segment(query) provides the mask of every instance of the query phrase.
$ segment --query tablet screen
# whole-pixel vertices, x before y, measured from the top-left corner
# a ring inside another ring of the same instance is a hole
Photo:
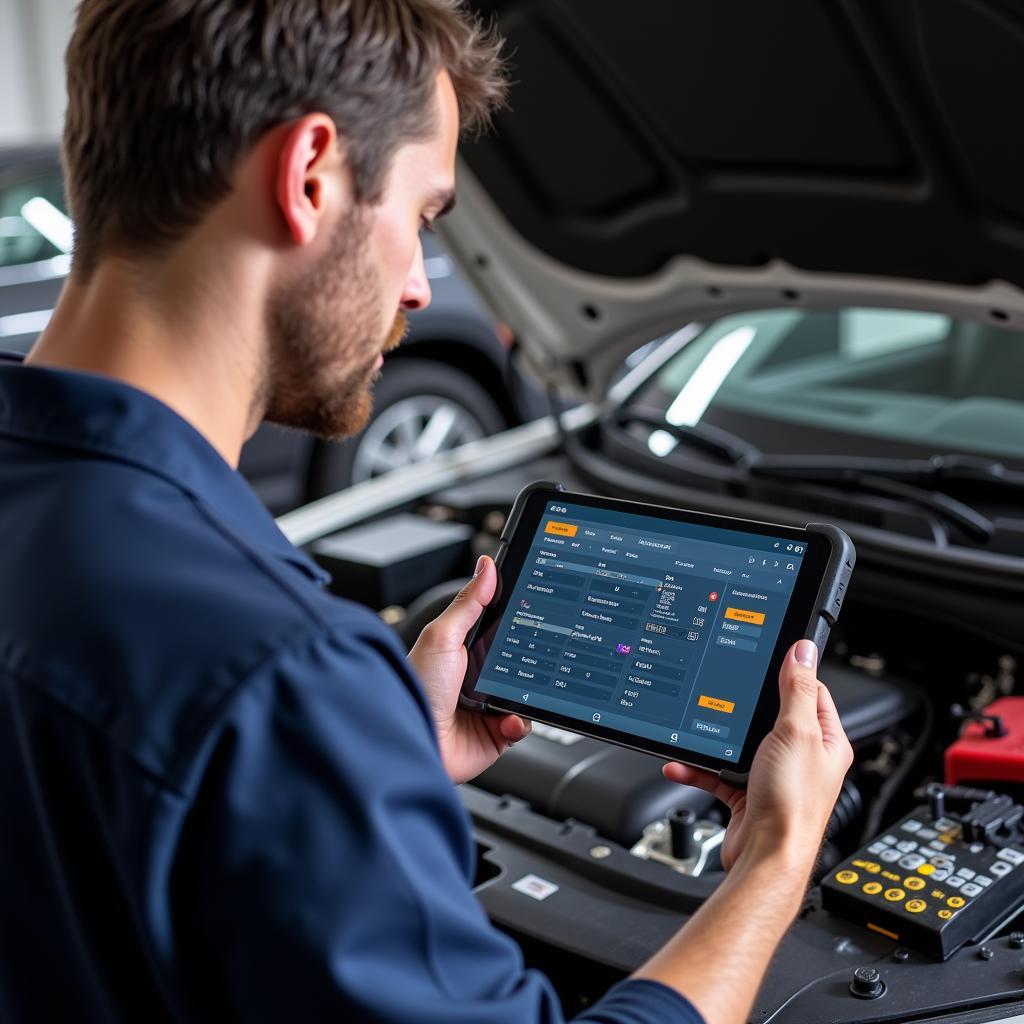
[[[511,592],[475,688],[483,693],[725,760],[738,761],[806,551],[806,541],[706,526],[568,503],[548,502]]]

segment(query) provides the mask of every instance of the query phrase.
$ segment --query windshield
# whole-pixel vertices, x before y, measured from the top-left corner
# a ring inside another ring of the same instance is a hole
[[[16,177],[6,177],[0,184],[0,268],[40,261],[71,252],[71,224],[64,211],[64,202],[60,175],[57,169],[48,168],[42,171],[34,170]]]
[[[835,310],[770,309],[727,316],[709,325],[654,375],[628,402],[663,414],[668,423],[679,426],[713,425],[738,434],[768,453],[798,452],[847,454],[922,455],[940,452],[980,453],[1008,460],[1024,460],[1024,333],[1002,327],[959,321],[937,313],[868,308],[846,308]],[[645,427],[648,446],[655,455],[668,455],[678,443],[670,433]]]

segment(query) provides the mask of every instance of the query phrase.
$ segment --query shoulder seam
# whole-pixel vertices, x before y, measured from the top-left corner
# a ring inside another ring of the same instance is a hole
[[[90,456],[126,466],[159,479],[185,496],[210,525],[214,526],[218,533],[236,548],[244,551],[252,562],[267,576],[271,577],[306,612],[322,620],[312,603],[305,600],[296,588],[289,586],[283,575],[273,571],[270,564],[260,557],[254,547],[245,543],[220,520],[199,494],[163,469],[131,454],[93,441],[86,445],[79,441],[74,442],[74,447]],[[44,447],[53,447],[54,440],[72,444],[58,435],[51,439],[44,440],[7,425],[0,427],[0,437],[12,437],[22,442]]]
[[[0,667],[0,675],[6,674],[15,679],[62,712],[77,721],[89,731],[99,736],[112,749],[138,769],[150,780],[179,799],[187,799],[187,794],[174,784],[161,773],[157,772],[106,732],[77,708],[36,684],[33,680],[12,669],[6,664]]]
[[[187,490],[183,490],[199,513],[227,542],[240,551],[267,577],[271,579],[304,611],[308,614],[321,626],[327,626],[328,620],[312,601],[308,600],[302,592],[286,574],[279,571],[274,563],[263,556],[259,550],[229,528],[201,498]],[[293,568],[293,572],[301,571]]]
[[[342,624],[325,618],[310,625],[300,636],[289,643],[278,647],[254,665],[221,694],[219,700],[209,708],[210,721],[196,728],[195,741],[181,752],[181,761],[172,766],[172,773],[183,777],[186,759],[193,757],[203,738],[208,735],[213,722],[224,714],[224,709],[246,692],[254,680],[276,662],[295,652],[313,648],[320,641],[330,639]],[[186,788],[182,795],[188,796]]]
[[[203,737],[207,736],[211,726],[223,713],[224,708],[237,698],[252,680],[276,661],[291,653],[330,637],[339,624],[328,621],[315,623],[291,643],[278,647],[252,666],[221,694],[220,699],[210,707],[210,721],[197,727],[177,761],[172,760],[167,772],[160,772],[148,764],[81,711],[6,664],[0,665],[0,676],[5,674],[27,687],[100,738],[153,782],[183,801],[191,799],[188,787],[176,784],[170,777],[186,775],[182,770],[189,759],[194,757]]]

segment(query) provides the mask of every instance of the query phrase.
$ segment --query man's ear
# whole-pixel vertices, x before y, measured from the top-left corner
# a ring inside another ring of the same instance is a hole
[[[291,239],[297,245],[309,245],[325,222],[333,219],[324,215],[332,204],[350,205],[351,199],[351,184],[333,120],[325,114],[314,113],[305,116],[288,126],[281,143],[275,185],[276,200]]]

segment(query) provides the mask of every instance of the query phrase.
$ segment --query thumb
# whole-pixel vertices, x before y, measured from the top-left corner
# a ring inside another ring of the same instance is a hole
[[[474,576],[455,597],[447,609],[427,626],[423,633],[429,633],[432,645],[447,648],[461,645],[487,605],[494,596],[497,580],[496,568],[492,558],[482,555],[477,563]]]
[[[792,715],[801,718],[817,715],[818,693],[819,686],[816,674],[818,655],[817,647],[812,641],[804,639],[797,642],[786,655],[781,668],[779,681],[780,693],[780,717]]]

